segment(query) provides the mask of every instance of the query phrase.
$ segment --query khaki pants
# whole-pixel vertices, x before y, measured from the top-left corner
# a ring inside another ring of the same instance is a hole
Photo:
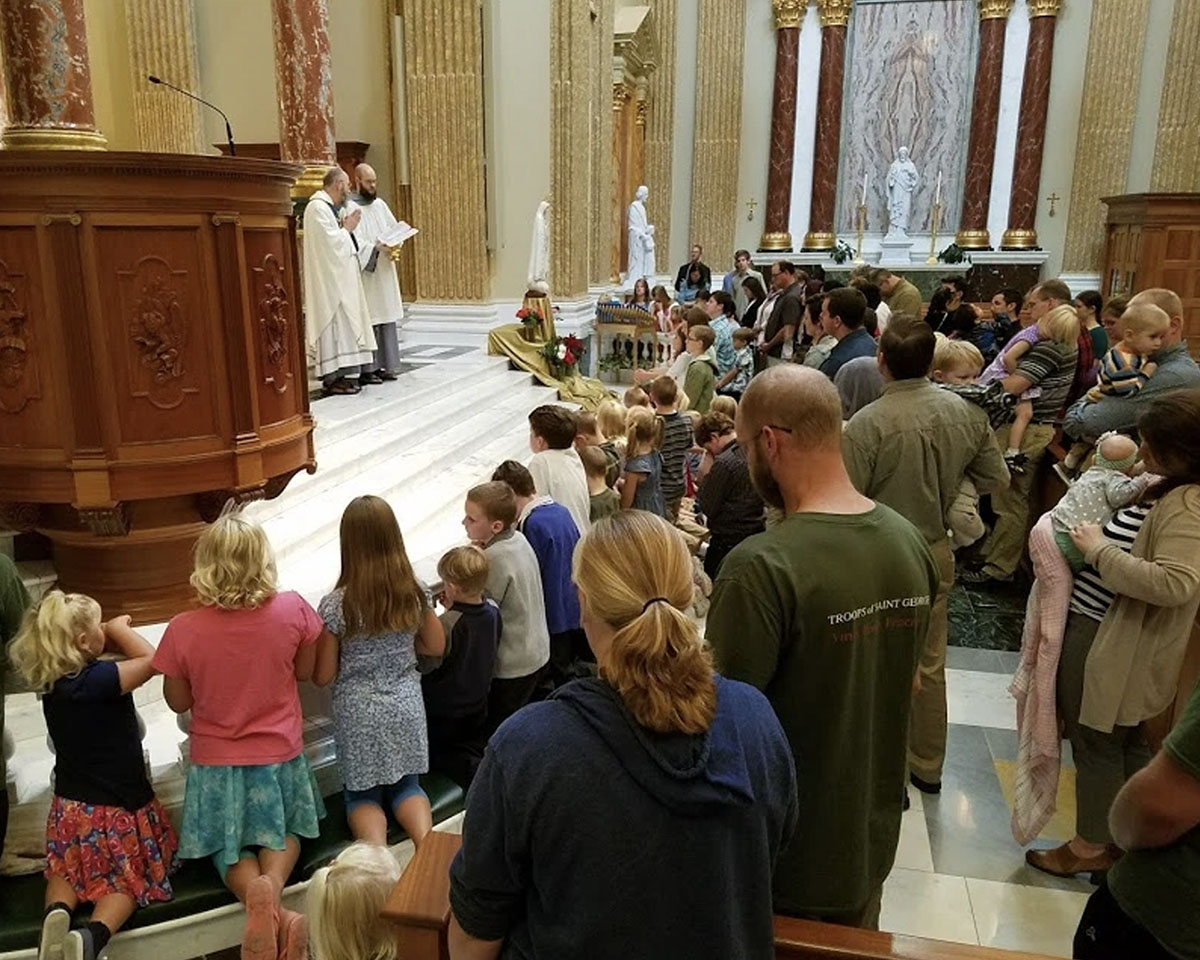
[[[938,569],[939,578],[938,591],[931,609],[929,628],[918,666],[922,689],[913,696],[909,729],[909,769],[920,779],[930,783],[940,783],[947,739],[947,712],[945,668],[948,627],[948,595],[954,581],[954,562],[950,542],[945,540],[929,545]]]
[[[1013,474],[1008,489],[992,494],[992,506],[996,516],[995,524],[985,546],[986,561],[984,569],[988,575],[1000,579],[1010,578],[1019,564],[1028,534],[1031,495],[1038,465],[1054,435],[1054,426],[1032,423],[1026,429],[1019,449],[1027,458],[1024,474]],[[994,431],[1001,450],[1008,448],[1008,425]]]

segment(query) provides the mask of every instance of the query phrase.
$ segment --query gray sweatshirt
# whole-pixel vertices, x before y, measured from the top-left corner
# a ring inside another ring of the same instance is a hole
[[[500,606],[502,625],[494,676],[498,679],[515,679],[533,674],[548,662],[550,645],[547,627],[540,569],[536,555],[524,535],[513,528],[495,536],[486,546],[490,569],[485,593]]]

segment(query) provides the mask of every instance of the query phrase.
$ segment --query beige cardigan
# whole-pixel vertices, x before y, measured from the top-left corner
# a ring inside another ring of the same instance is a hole
[[[1087,658],[1080,722],[1101,732],[1111,732],[1115,725],[1133,726],[1161,714],[1175,698],[1181,664],[1200,601],[1200,485],[1184,485],[1165,494],[1149,512],[1128,554],[1109,541],[1089,552],[1085,560],[1097,569],[1104,583],[1117,594],[1098,631]]]

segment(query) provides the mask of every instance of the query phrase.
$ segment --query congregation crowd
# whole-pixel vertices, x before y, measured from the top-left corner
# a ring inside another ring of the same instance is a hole
[[[464,498],[466,539],[441,557],[433,592],[414,575],[393,510],[379,497],[357,497],[342,514],[337,586],[315,607],[280,586],[266,533],[240,512],[226,512],[200,536],[192,581],[200,606],[172,619],[157,649],[86,597],[53,591],[26,612],[19,584],[0,591],[12,664],[42,702],[56,757],[41,956],[93,960],[136,908],[171,897],[170,875],[179,858],[207,858],[247,910],[243,957],[333,960],[393,957],[394,938],[378,911],[400,871],[384,846],[390,817],[419,845],[433,826],[419,774],[433,769],[469,788],[462,849],[451,869],[451,957],[770,957],[773,913],[877,928],[884,881],[893,866],[908,787],[938,793],[946,754],[947,599],[956,577],[980,584],[1017,577],[1027,545],[1034,575],[1017,677],[1020,749],[1013,833],[1029,844],[1053,813],[1063,726],[1076,765],[1076,837],[1059,848],[1028,850],[1029,864],[1058,875],[1094,874],[1100,884],[1078,925],[1076,957],[1200,957],[1200,693],[1167,732],[1185,650],[1200,599],[1200,370],[1187,353],[1180,297],[1161,289],[1106,303],[1054,279],[974,305],[962,277],[947,277],[926,306],[913,283],[885,269],[856,269],[845,285],[785,260],[771,265],[769,285],[742,250],[718,290],[697,246],[670,294],[639,280],[633,296],[676,341],[668,364],[592,412],[542,405],[529,414],[531,461],[504,461]],[[317,836],[326,807],[303,750],[298,681],[332,686],[336,749],[354,845],[316,876],[305,917],[279,903],[305,837]],[[166,704],[190,715],[190,763],[178,836],[146,778],[131,691],[161,673]],[[1057,467],[1067,491],[1029,530],[1058,431],[1069,449]],[[70,929],[79,903],[94,905],[89,923]]]

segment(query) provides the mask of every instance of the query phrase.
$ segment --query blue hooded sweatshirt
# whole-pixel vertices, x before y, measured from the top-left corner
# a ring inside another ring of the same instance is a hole
[[[771,879],[776,856],[795,828],[797,809],[795,770],[788,742],[766,698],[751,686],[717,677],[717,716],[704,735],[658,734],[639,725],[610,684],[600,679],[578,680],[559,689],[549,700],[529,705],[507,720],[493,737],[468,795],[463,847],[451,867],[451,904],[458,922],[471,936],[488,940],[505,939],[502,958],[730,959],[774,957]]]

